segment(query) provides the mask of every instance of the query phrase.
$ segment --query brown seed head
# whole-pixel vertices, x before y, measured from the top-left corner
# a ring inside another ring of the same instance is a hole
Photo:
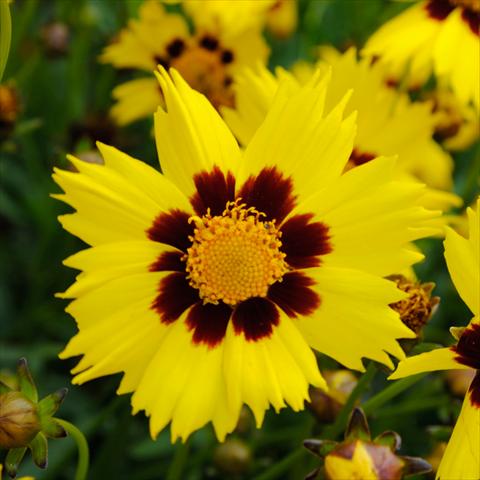
[[[439,302],[439,297],[431,297],[431,293],[434,287],[434,283],[428,283],[422,284],[406,278],[402,275],[391,275],[388,279],[395,282],[398,288],[408,294],[408,297],[394,303],[389,306],[398,313],[403,323],[418,335],[431,316],[434,311],[435,307]]]

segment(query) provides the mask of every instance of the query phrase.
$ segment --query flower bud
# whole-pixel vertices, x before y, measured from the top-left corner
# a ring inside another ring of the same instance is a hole
[[[240,474],[246,472],[250,466],[252,458],[251,457],[251,451],[247,444],[238,439],[229,439],[222,444],[218,445],[214,453],[214,461],[217,467],[222,471],[229,474]]]
[[[6,449],[24,447],[28,445],[33,438],[37,435],[41,428],[37,409],[34,403],[29,400],[20,392],[13,391],[0,395],[0,447]]]

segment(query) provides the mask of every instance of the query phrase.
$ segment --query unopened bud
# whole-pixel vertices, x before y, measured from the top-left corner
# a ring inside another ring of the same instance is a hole
[[[24,447],[28,445],[33,438],[37,435],[41,428],[37,409],[34,403],[29,400],[20,392],[13,391],[0,395],[0,447],[6,449]]]
[[[214,461],[217,467],[224,472],[230,474],[240,474],[245,472],[249,469],[251,462],[251,451],[247,444],[238,439],[228,439],[227,441],[217,447],[214,453]]]
[[[70,34],[68,26],[61,22],[53,22],[44,26],[41,31],[41,36],[46,52],[49,56],[54,57],[65,55],[68,51],[70,39]]]

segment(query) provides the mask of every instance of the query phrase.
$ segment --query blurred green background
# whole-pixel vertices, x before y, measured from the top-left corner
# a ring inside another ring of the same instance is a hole
[[[251,459],[243,467],[244,473],[228,473],[219,467],[217,444],[210,426],[194,434],[187,446],[170,444],[168,429],[154,442],[149,438],[147,421],[143,415],[131,416],[128,396],[116,397],[115,390],[120,378],[110,377],[90,382],[80,388],[71,386],[69,371],[76,361],[59,361],[57,355],[76,330],[74,321],[63,310],[65,302],[54,298],[54,293],[64,290],[73,280],[75,272],[62,266],[62,259],[82,248],[81,242],[62,230],[55,217],[69,209],[48,196],[57,190],[50,177],[53,166],[66,166],[65,154],[69,152],[81,153],[93,149],[95,139],[109,143],[153,165],[157,164],[150,119],[123,129],[116,128],[108,119],[112,87],[131,77],[131,72],[119,72],[96,61],[101,50],[136,11],[141,2],[136,0],[16,0],[12,5],[13,39],[4,82],[12,82],[19,91],[21,114],[13,130],[0,136],[0,189],[0,368],[13,369],[18,357],[27,356],[41,396],[67,385],[70,391],[58,415],[77,424],[87,436],[92,456],[90,479],[171,480],[276,478],[299,480],[317,465],[317,460],[306,452],[289,457],[306,437],[319,436],[324,426],[315,422],[308,410],[297,414],[285,409],[279,415],[269,412],[262,430],[256,430],[247,414],[242,428],[232,436],[241,440]],[[299,3],[299,31],[286,41],[268,38],[272,48],[271,65],[290,65],[299,58],[312,58],[314,45],[329,43],[341,48],[354,44],[360,47],[379,25],[405,7],[404,3],[381,0],[304,0]],[[374,434],[391,428],[403,436],[403,452],[410,455],[429,455],[436,438],[426,427],[432,425],[451,425],[459,411],[461,400],[452,398],[441,376],[430,376],[369,416]],[[427,261],[418,268],[420,279],[437,283],[436,294],[442,297],[440,308],[426,330],[426,342],[450,343],[447,325],[466,325],[469,313],[454,291],[445,268],[441,240],[430,240],[422,243],[428,255]],[[42,472],[26,461],[19,472],[33,474],[39,479],[72,480],[76,459],[76,450],[72,439],[50,441],[49,469]],[[469,204],[478,190],[479,154],[478,145],[456,156],[455,189]],[[369,396],[385,387],[386,372],[376,374]],[[52,49],[52,28],[55,24],[57,38],[64,50]],[[322,357],[321,364],[334,368],[335,362]]]

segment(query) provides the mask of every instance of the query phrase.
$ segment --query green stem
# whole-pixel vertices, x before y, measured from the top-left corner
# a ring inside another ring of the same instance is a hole
[[[427,373],[423,373],[405,378],[397,381],[392,384],[376,395],[367,401],[362,405],[362,408],[366,414],[370,413],[378,408],[394,397],[398,395],[422,379]]]
[[[278,478],[302,457],[303,455],[308,453],[306,449],[302,448],[299,448],[295,450],[282,460],[274,465],[265,472],[254,478],[254,480],[272,480]]]
[[[10,48],[11,38],[11,19],[9,7],[8,0],[0,0],[0,81],[2,80],[4,71],[6,66]]]
[[[65,430],[75,441],[77,445],[78,451],[78,462],[75,476],[75,480],[86,480],[89,466],[89,450],[87,442],[85,437],[81,431],[74,425],[67,421],[56,418],[55,417],[55,421],[61,425]]]
[[[369,386],[377,370],[375,362],[370,362],[370,363],[366,371],[359,380],[356,386],[350,395],[347,401],[343,406],[334,423],[334,424],[326,428],[322,434],[322,438],[330,439],[334,439],[345,430],[348,418],[355,404],[364,392]]]
[[[180,480],[185,466],[188,455],[189,449],[189,443],[188,441],[177,446],[175,452],[174,457],[170,465],[167,473],[166,480]]]

